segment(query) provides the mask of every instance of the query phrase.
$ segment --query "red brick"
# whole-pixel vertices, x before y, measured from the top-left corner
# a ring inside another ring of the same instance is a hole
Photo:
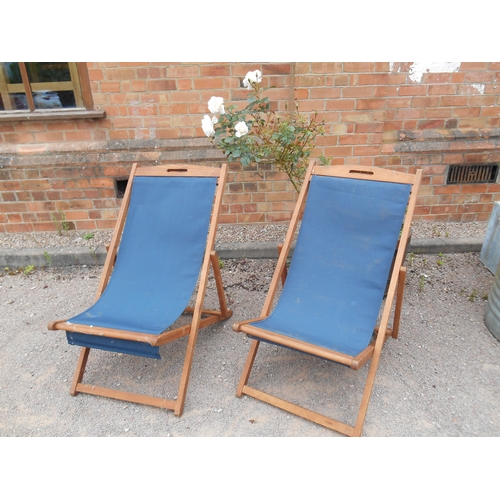
[[[356,102],[356,109],[362,110],[367,109],[382,109],[386,107],[387,105],[387,100],[385,99],[358,99]]]
[[[440,120],[419,120],[417,123],[417,127],[419,130],[426,129],[440,128],[444,128],[445,124],[445,123],[444,119]]]
[[[312,99],[336,99],[340,98],[341,92],[339,88],[332,87],[328,88],[311,88],[309,97]]]
[[[234,214],[230,215],[225,214],[221,214],[219,217],[219,222],[222,224],[226,223],[227,224],[232,224],[237,223],[238,219],[237,220],[237,215]]]
[[[65,136],[67,141],[88,141],[92,140],[92,135],[90,131],[83,131],[73,132],[69,131],[65,133]]]
[[[96,229],[96,224],[94,221],[88,220],[86,221],[76,221],[74,222],[76,230],[91,230]]]
[[[89,67],[88,71],[89,77],[90,80],[95,81],[99,81],[104,80],[104,74],[103,70],[99,69],[90,69]]]
[[[16,202],[12,203],[0,203],[0,212],[3,213],[10,213],[25,212],[27,209],[27,205],[24,203],[19,203]]]
[[[446,85],[430,85],[428,88],[428,94],[431,95],[437,95],[435,94],[444,95],[452,95],[457,93],[457,87],[458,86],[450,84],[448,85],[444,84]]]
[[[136,77],[136,70],[133,68],[129,68],[111,69],[105,69],[105,76],[108,82],[114,80],[118,81],[129,80],[134,80]]]
[[[441,106],[455,106],[453,107],[460,106],[467,106],[469,98],[465,96],[445,96],[441,97],[440,102]]]
[[[334,73],[338,73],[342,71],[342,63],[336,62],[312,62],[310,65],[310,69],[305,70],[308,72],[322,74]],[[296,64],[296,72],[297,68],[298,64]]]
[[[403,96],[423,96],[427,95],[427,90],[426,86],[422,85],[403,85],[399,87],[398,95]]]
[[[343,65],[343,71],[347,73],[361,73],[370,72],[374,70],[374,63],[370,62],[345,62]]]
[[[270,213],[266,214],[266,221],[272,223],[288,221],[291,219],[291,214],[286,212],[278,212],[276,213]]]
[[[147,89],[150,91],[173,91],[177,90],[177,85],[175,80],[151,80],[147,82]]]
[[[367,86],[363,87],[346,87],[342,88],[341,95],[342,98],[358,98],[369,97],[373,96],[374,92],[373,87]]]
[[[452,115],[453,109],[451,108],[426,108],[425,111],[425,117],[430,119],[433,118],[450,118]]]
[[[167,76],[171,78],[186,77],[197,77],[200,72],[199,68],[195,65],[182,65],[178,66],[171,66],[167,68]]]
[[[216,76],[229,76],[231,73],[230,69],[230,65],[211,65],[207,66],[200,66],[200,76],[204,77],[205,76],[211,77]]]
[[[10,223],[5,226],[7,232],[13,232],[11,233],[18,232],[32,232],[33,230],[33,225],[30,223],[26,223],[12,224]]]
[[[434,214],[445,214],[456,213],[457,211],[457,206],[453,205],[445,205],[441,206],[437,205],[438,206],[431,206],[431,213]]]
[[[237,222],[240,223],[255,223],[264,222],[265,216],[264,214],[252,213],[250,214],[244,213],[242,214],[238,214],[237,217]]]
[[[98,220],[96,221],[96,225],[97,229],[112,229],[115,227],[116,223],[117,222],[113,219],[101,219],[103,220]]]
[[[356,146],[353,148],[353,152],[355,156],[374,156],[378,154],[380,154],[380,146]]]
[[[348,134],[341,136],[339,139],[339,144],[345,145],[352,144],[367,144],[367,136],[363,134]]]
[[[104,93],[109,93],[120,92],[121,90],[121,82],[117,81],[106,82],[105,81],[100,84],[100,91]]]
[[[460,69],[462,71],[483,71],[488,69],[489,62],[461,62]]]
[[[372,74],[362,74],[357,77],[357,83],[355,79],[352,84],[367,85],[403,85],[406,81],[406,75],[402,74],[393,74],[385,73],[379,74],[376,73]]]

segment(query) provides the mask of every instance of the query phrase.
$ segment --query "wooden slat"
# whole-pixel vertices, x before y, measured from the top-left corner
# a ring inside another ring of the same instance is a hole
[[[5,110],[12,110],[12,106],[9,93],[8,87],[7,78],[4,67],[4,63],[0,63],[0,94],[2,98],[3,104]]]
[[[221,311],[205,309],[202,309],[201,314],[204,315],[214,315],[220,317],[224,315]],[[186,307],[183,313],[184,314],[191,314],[195,311],[193,307]]]
[[[216,285],[219,302],[220,314],[226,318],[232,315],[232,312],[227,309],[227,303],[224,289],[222,279],[218,257],[216,252],[213,249],[210,254],[210,259]],[[202,312],[203,315],[203,309]]]
[[[244,387],[247,385],[250,374],[253,366],[260,342],[254,339],[251,344],[248,356],[243,369],[237,389],[236,396],[238,397],[242,397]]]
[[[187,177],[220,177],[220,168],[216,167],[205,167],[196,165],[184,164],[166,164],[164,165],[139,167],[136,175],[141,176],[164,176]]]
[[[94,106],[93,101],[92,92],[88,72],[87,62],[80,62],[76,63],[78,70],[79,81],[81,88],[82,96],[84,107],[88,110],[92,110]]]
[[[79,392],[101,396],[136,403],[173,410],[176,404],[176,401],[172,400],[123,391],[120,391],[92,385],[79,383],[76,388],[77,392]]]
[[[397,292],[395,308],[393,324],[393,328],[392,337],[396,339],[398,337],[400,320],[404,295],[406,275],[406,267],[401,267],[399,274]]]
[[[147,343],[154,346],[159,336],[152,334],[107,328],[99,327],[95,327],[87,325],[62,322],[61,323],[55,324],[53,329],[68,331],[102,337],[119,339]]]
[[[53,92],[62,91],[74,91],[74,87],[73,82],[69,81],[62,81],[58,82],[51,82],[31,83],[31,88],[33,92],[49,91]]]
[[[73,62],[68,62],[68,66],[70,71],[71,82],[71,86],[74,94],[76,106],[79,107],[84,107],[84,104],[82,96],[82,91],[79,76],[79,72],[78,68],[77,63]]]
[[[79,357],[75,371],[70,390],[70,394],[74,397],[77,393],[76,386],[82,381],[85,369],[88,359],[90,351],[90,348],[86,347],[82,347],[80,351]]]
[[[336,177],[343,177],[364,180],[371,180],[409,184],[413,184],[415,180],[415,174],[410,174],[396,171],[384,168],[358,165],[336,165],[334,166],[318,166],[314,168],[313,174],[318,175]]]
[[[28,75],[25,62],[18,62],[23,82],[24,92],[25,92],[27,101],[30,111],[35,111],[35,106],[31,89]]]
[[[279,408],[323,426],[349,436],[352,436],[354,432],[354,427],[348,425],[325,416],[294,404],[248,386],[243,386],[243,393]]]
[[[349,355],[327,349],[282,335],[255,327],[250,325],[242,325],[240,331],[241,331],[259,339],[274,343],[310,354],[317,356],[349,366],[350,367],[354,357]]]

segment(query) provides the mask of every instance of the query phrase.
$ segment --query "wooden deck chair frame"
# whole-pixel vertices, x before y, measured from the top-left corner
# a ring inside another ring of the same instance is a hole
[[[366,179],[409,184],[412,188],[400,237],[400,242],[407,242],[409,237],[411,222],[421,178],[421,170],[417,170],[416,174],[403,173],[381,168],[356,165],[317,167],[313,159],[309,165],[284,243],[280,245],[278,261],[260,317],[233,324],[233,331],[246,333],[253,339],[236,393],[237,397],[248,395],[301,417],[348,436],[360,436],[362,431],[383,345],[389,336],[397,339],[405,284],[406,268],[402,266],[407,244],[399,244],[394,258],[384,306],[378,327],[375,328],[373,341],[361,353],[354,357],[258,328],[249,324],[267,318],[271,312],[280,281],[284,284],[287,274],[286,263],[296,229],[305,205],[310,182],[313,175],[322,175],[342,177],[353,179]],[[366,382],[355,425],[351,426],[261,391],[248,385],[250,375],[261,340],[297,350],[345,365],[357,371],[371,360]],[[389,327],[391,308],[396,297],[392,327]]]
[[[189,336],[177,397],[173,400],[111,389],[82,383],[85,369],[90,351],[90,347],[82,347],[70,391],[71,395],[75,396],[80,392],[173,410],[176,416],[182,416],[197,336],[200,329],[228,318],[232,315],[232,311],[228,310],[222,282],[218,257],[214,249],[217,226],[227,170],[227,165],[223,164],[220,168],[216,168],[186,164],[173,164],[153,166],[139,166],[135,163],[132,168],[111,242],[109,246],[95,300],[99,299],[110,279],[116,259],[121,235],[124,227],[131,196],[133,181],[136,177],[145,176],[217,177],[217,185],[212,210],[206,247],[202,264],[194,308],[187,307],[183,313],[193,314],[190,324],[155,335],[138,332],[92,327],[70,323],[65,320],[54,321],[48,324],[48,330],[63,330],[147,343],[153,346],[160,346],[187,335]],[[210,266],[213,270],[219,302],[220,310],[208,310],[203,308]]]

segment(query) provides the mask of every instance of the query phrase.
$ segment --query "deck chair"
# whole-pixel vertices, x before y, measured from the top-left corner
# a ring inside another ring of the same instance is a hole
[[[214,247],[218,217],[224,186],[227,167],[215,168],[192,165],[139,166],[134,163],[129,179],[98,287],[96,302],[87,310],[69,319],[48,323],[49,330],[65,330],[69,344],[82,346],[70,392],[73,396],[81,392],[170,409],[178,416],[182,415],[197,336],[199,329],[228,318],[233,314],[227,309],[218,260]],[[160,346],[189,334],[177,398],[172,400],[84,384],[82,380],[91,348],[158,359]],[[205,310],[203,306],[210,266],[213,271],[221,311]],[[192,315],[191,323],[180,327],[169,328],[183,313]],[[194,307],[187,307],[198,285]]]
[[[361,434],[383,344],[389,336],[397,338],[406,271],[402,266],[406,244],[398,245],[398,241],[407,242],[421,174],[407,174],[380,168],[357,166],[339,166],[317,167],[312,160],[307,171],[285,240],[280,251],[276,268],[260,317],[233,324],[233,329],[253,339],[237,390],[237,396],[248,395],[349,436],[357,436]],[[261,341],[307,353],[357,370],[371,360],[366,383],[355,425],[351,426],[261,391],[248,385],[251,370]],[[302,219],[288,272],[286,266],[292,241],[301,215]],[[279,283],[284,279],[284,285],[273,309]],[[390,313],[396,295],[395,312]],[[388,327],[391,315],[393,319],[392,328]]]

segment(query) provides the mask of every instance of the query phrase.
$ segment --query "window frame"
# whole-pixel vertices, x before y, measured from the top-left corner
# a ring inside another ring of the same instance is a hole
[[[30,83],[25,62],[18,62],[23,82],[16,84],[6,84],[4,78],[0,77],[0,94],[7,95],[13,91],[25,92],[29,110],[0,110],[0,122],[74,119],[104,118],[106,114],[104,110],[95,110],[92,95],[86,62],[68,62],[72,81],[66,82],[56,82]],[[43,109],[36,109],[32,93],[39,86],[43,86],[43,90],[73,90],[77,108]],[[3,98],[4,106],[8,99]]]

